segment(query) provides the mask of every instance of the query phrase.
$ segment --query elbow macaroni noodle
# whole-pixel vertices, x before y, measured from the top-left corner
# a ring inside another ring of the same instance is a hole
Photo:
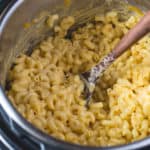
[[[125,33],[136,24],[140,17],[138,16],[132,16],[126,21],[120,21],[117,12],[108,12],[105,16],[95,16],[95,23],[88,23],[73,33],[72,41],[64,38],[67,31],[75,22],[74,18],[69,16],[63,19],[60,24],[54,27],[55,35],[54,37],[50,37],[41,43],[33,52],[30,56],[23,54],[16,59],[14,68],[9,72],[9,79],[11,82],[11,87],[7,92],[8,96],[15,106],[18,111],[30,122],[43,131],[54,137],[73,143],[84,145],[101,146],[119,145],[124,144],[138,140],[150,135],[150,40],[148,35],[134,45],[124,54],[113,63],[100,79],[97,84],[89,110],[85,108],[85,101],[82,97],[82,92],[84,87],[82,82],[79,77],[79,73],[87,70],[93,66],[105,55],[111,51]],[[49,18],[47,22],[50,27],[53,27],[54,21],[58,19],[58,15],[54,15]]]

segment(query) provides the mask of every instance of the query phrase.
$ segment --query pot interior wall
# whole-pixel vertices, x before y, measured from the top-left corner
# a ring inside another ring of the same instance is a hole
[[[18,55],[23,52],[31,51],[33,47],[48,35],[52,34],[52,30],[47,26],[46,27],[45,21],[49,14],[53,14],[57,13],[60,17],[71,15],[75,16],[77,24],[75,25],[77,26],[91,20],[91,18],[95,16],[95,14],[99,14],[114,9],[120,12],[121,15],[128,17],[128,15],[122,15],[129,12],[127,10],[127,5],[128,1],[112,0],[55,0],[36,0],[36,4],[34,0],[25,0],[24,2],[20,2],[19,6],[13,14],[8,14],[12,16],[6,24],[3,30],[0,27],[0,31],[2,30],[0,34],[0,83],[4,88],[5,84],[7,73],[14,59]],[[150,3],[146,0],[129,0],[130,3],[145,10],[150,8]],[[25,24],[29,26],[28,22],[30,23],[30,27],[25,28]]]

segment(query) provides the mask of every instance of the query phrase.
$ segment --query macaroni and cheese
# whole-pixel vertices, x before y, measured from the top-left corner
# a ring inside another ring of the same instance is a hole
[[[59,25],[53,26],[55,35],[50,37],[43,41],[35,48],[30,56],[23,54],[16,58],[15,65],[9,74],[9,79],[11,82],[11,88],[7,91],[8,96],[18,111],[30,122],[38,128],[52,136],[69,142],[83,145],[102,146],[119,145],[124,144],[138,140],[150,135],[150,50],[150,40],[149,36],[146,36],[141,40],[135,44],[112,64],[104,73],[98,82],[95,89],[89,109],[85,108],[85,101],[82,95],[84,85],[80,79],[79,74],[89,69],[100,61],[103,56],[110,52],[128,30],[136,24],[140,18],[138,15],[132,16],[127,21],[121,21],[117,12],[109,12],[103,16],[96,16],[93,22],[89,23],[73,32],[71,40],[65,38],[68,29],[75,23],[75,19],[70,16],[64,18]],[[50,28],[54,25],[54,21],[58,20],[58,15],[52,15],[47,22]]]

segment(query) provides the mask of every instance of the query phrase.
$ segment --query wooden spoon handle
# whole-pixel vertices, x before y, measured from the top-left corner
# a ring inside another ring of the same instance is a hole
[[[150,32],[150,11],[146,13],[144,17],[140,20],[138,24],[127,33],[117,45],[112,52],[114,58],[117,58],[118,57],[127,50],[130,46],[136,42],[146,34],[149,32]]]
[[[136,42],[146,34],[149,32],[150,32],[150,11],[145,14],[145,15],[135,26],[135,27],[130,30],[122,39],[113,50],[112,52],[111,52],[102,59],[96,66],[92,67],[89,71],[82,73],[82,75],[88,82],[89,83],[95,83],[96,81],[102,73],[103,72],[105,71],[107,67],[111,65],[115,60],[115,59],[125,52],[130,46]]]

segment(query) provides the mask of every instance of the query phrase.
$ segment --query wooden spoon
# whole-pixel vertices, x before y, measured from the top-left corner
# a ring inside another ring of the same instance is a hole
[[[130,30],[122,39],[113,50],[100,61],[97,65],[93,67],[88,71],[81,74],[80,75],[81,78],[84,83],[85,87],[84,92],[85,98],[87,102],[86,105],[88,106],[91,99],[92,94],[94,90],[95,86],[97,80],[108,67],[120,56],[132,45],[144,36],[149,32],[150,32],[150,11],[144,15],[144,16],[135,26],[135,27]]]

